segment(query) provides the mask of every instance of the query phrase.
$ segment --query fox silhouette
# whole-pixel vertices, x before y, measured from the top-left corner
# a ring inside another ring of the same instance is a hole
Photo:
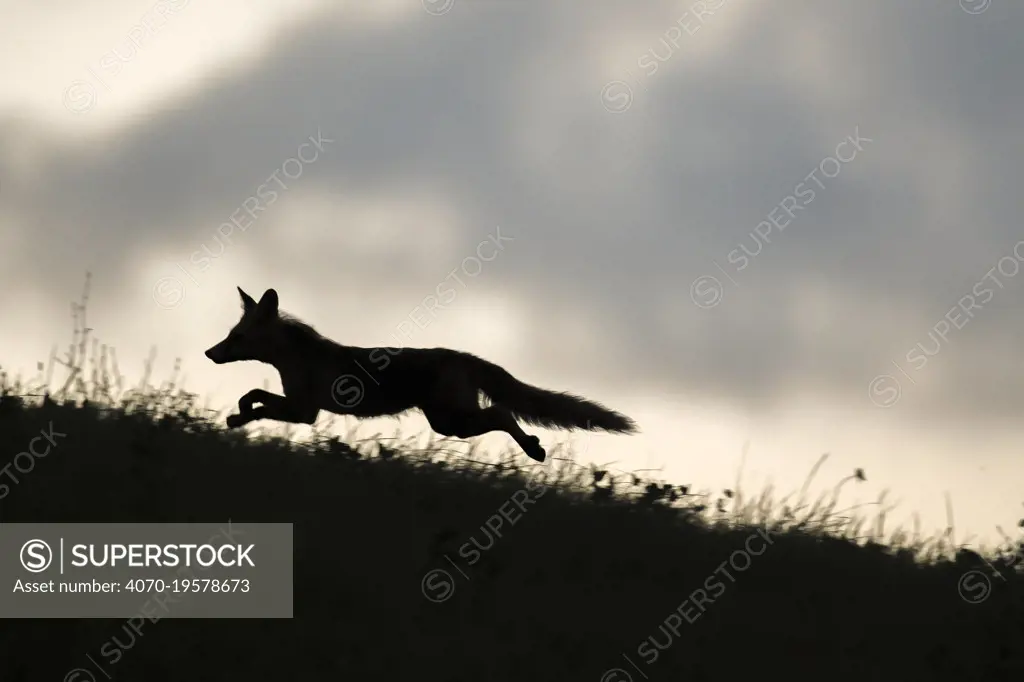
[[[308,324],[279,311],[279,298],[275,289],[267,289],[258,302],[238,287],[244,313],[225,338],[204,353],[215,364],[254,360],[272,365],[280,374],[284,396],[255,388],[238,399],[239,413],[227,417],[227,427],[236,428],[260,419],[294,423],[313,424],[321,410],[363,418],[398,414],[419,408],[434,431],[443,436],[468,438],[494,431],[508,432],[528,457],[542,463],[547,456],[537,437],[524,432],[516,419],[541,427],[628,433],[637,433],[635,421],[598,403],[570,393],[547,390],[520,381],[502,367],[470,353],[444,348],[359,347],[342,345],[323,336]],[[481,405],[481,393],[490,401],[488,406]]]

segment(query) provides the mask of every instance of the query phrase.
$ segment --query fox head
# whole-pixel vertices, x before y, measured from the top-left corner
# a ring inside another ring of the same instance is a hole
[[[258,303],[239,287],[238,291],[241,297],[243,312],[242,318],[231,330],[226,338],[206,351],[205,355],[216,364],[254,360],[267,362],[278,344],[278,339],[280,331],[278,305],[279,301],[277,292],[273,289],[267,289]]]

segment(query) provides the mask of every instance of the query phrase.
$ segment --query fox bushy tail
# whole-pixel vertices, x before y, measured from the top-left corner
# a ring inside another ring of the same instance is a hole
[[[533,425],[551,428],[595,430],[622,433],[635,433],[638,427],[632,419],[595,402],[570,393],[551,391],[521,382],[500,366],[475,356],[470,356],[474,374],[480,389],[492,402],[506,408],[519,419]]]

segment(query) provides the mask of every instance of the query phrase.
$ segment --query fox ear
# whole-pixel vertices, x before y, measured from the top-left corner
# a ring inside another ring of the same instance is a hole
[[[268,289],[263,295],[257,305],[257,310],[261,315],[274,316],[276,317],[278,313],[279,298],[277,292],[273,289]]]
[[[247,314],[257,307],[257,302],[239,287],[237,287],[239,293],[242,301],[243,311]]]

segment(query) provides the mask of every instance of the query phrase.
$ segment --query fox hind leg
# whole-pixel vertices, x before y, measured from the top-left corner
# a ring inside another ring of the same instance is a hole
[[[477,389],[465,372],[456,370],[442,373],[432,390],[430,399],[421,407],[432,429],[441,435],[467,438],[482,435],[492,431],[503,431],[509,434],[529,457],[539,462],[546,460],[546,454],[537,437],[526,434],[522,429],[511,412],[505,408],[497,405],[481,408]]]
[[[465,409],[454,410],[436,407],[424,409],[424,413],[433,430],[443,435],[464,438],[479,436],[492,431],[503,431],[509,434],[530,458],[542,463],[546,458],[546,453],[537,437],[525,433],[512,414],[505,408],[498,406],[492,406],[482,409],[469,410]]]

